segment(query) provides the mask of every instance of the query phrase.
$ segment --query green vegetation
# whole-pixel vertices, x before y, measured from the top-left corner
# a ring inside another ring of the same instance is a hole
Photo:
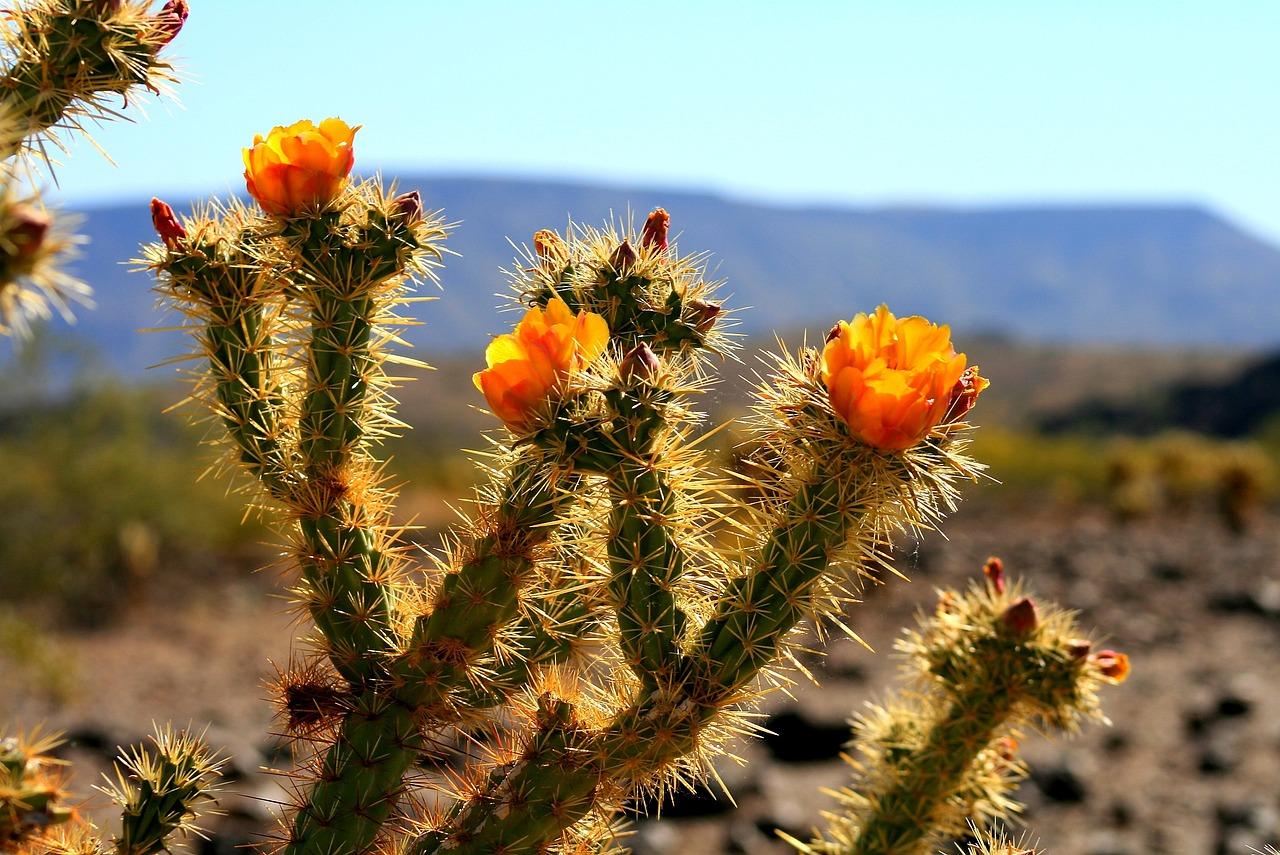
[[[208,578],[226,567],[229,555],[242,556],[233,566],[247,567],[245,548],[263,538],[256,526],[242,527],[242,501],[228,494],[225,480],[200,478],[211,456],[198,447],[199,436],[178,417],[162,414],[166,393],[96,382],[91,385],[80,384],[59,401],[0,415],[0,567],[0,599],[83,625],[108,620],[129,601],[179,573],[183,582]]]

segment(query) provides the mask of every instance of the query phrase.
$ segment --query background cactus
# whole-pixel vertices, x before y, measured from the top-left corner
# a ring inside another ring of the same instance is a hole
[[[199,833],[193,822],[201,806],[213,797],[212,783],[221,763],[196,736],[167,729],[156,729],[151,746],[141,746],[122,752],[116,764],[116,781],[102,790],[121,807],[121,831],[109,845],[104,844],[93,827],[68,802],[61,775],[62,763],[50,754],[61,744],[58,737],[9,738],[0,743],[0,847],[24,855],[95,855],[109,851],[119,855],[151,855],[166,850],[173,834]]]
[[[968,827],[983,829],[991,819],[1008,820],[1019,808],[1010,795],[1027,773],[1017,756],[1018,742],[1030,728],[1045,732],[1074,730],[1083,719],[1101,719],[1096,692],[1102,684],[1122,682],[1129,672],[1127,657],[1109,650],[1092,653],[1093,643],[1082,637],[1070,614],[1026,597],[1019,584],[1006,585],[1002,563],[993,557],[986,566],[986,581],[964,592],[942,591],[935,611],[903,639],[898,648],[908,658],[909,688],[883,706],[874,706],[854,722],[855,785],[839,794],[840,810],[831,814],[827,832],[808,844],[792,840],[798,850],[816,855],[919,855],[935,851],[942,839],[962,835]],[[1000,851],[1008,844],[999,840],[989,845]]]
[[[75,252],[74,218],[45,209],[36,185],[41,167],[52,167],[57,152],[66,150],[68,133],[87,134],[93,124],[126,117],[116,99],[126,107],[144,91],[161,94],[177,80],[162,51],[177,35],[188,15],[187,0],[169,0],[157,13],[150,12],[151,0],[29,0],[4,10],[0,33],[3,38],[3,69],[0,73],[0,235],[0,335],[26,332],[31,318],[47,318],[55,311],[69,318],[70,304],[88,302],[89,288],[63,269]]]

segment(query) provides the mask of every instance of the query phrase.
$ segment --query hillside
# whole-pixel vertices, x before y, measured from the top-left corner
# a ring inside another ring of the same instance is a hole
[[[493,310],[494,294],[505,290],[500,271],[515,255],[505,237],[524,242],[537,227],[564,226],[570,212],[586,224],[660,204],[672,211],[683,251],[711,251],[716,275],[726,278],[732,305],[754,307],[742,316],[746,332],[827,326],[836,311],[846,315],[886,300],[899,312],[919,312],[950,321],[961,332],[996,330],[1023,339],[1069,343],[1256,349],[1280,343],[1280,252],[1205,209],[1188,206],[867,209],[793,208],[755,204],[711,195],[504,179],[423,177],[400,182],[421,189],[427,202],[460,223],[449,245],[461,257],[451,258],[444,276],[444,299],[420,307],[426,325],[409,336],[430,353],[478,351],[485,338],[506,324]],[[98,309],[82,313],[79,329],[115,367],[131,375],[174,353],[180,345],[163,335],[138,336],[135,329],[160,325],[145,276],[130,274],[124,263],[151,234],[145,204],[138,203],[87,211],[85,229],[91,240],[79,269],[97,287]]]

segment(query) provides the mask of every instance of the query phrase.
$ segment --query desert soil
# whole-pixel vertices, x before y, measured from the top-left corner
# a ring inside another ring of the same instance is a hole
[[[1030,833],[1049,851],[1069,855],[1245,853],[1280,839],[1280,518],[1261,518],[1246,536],[1233,535],[1208,515],[1119,525],[1091,512],[1042,518],[973,512],[959,518],[901,554],[898,567],[911,581],[892,580],[849,609],[848,619],[875,652],[848,641],[837,642],[826,659],[809,663],[820,685],[799,683],[790,698],[778,693],[767,701],[765,725],[778,735],[740,747],[746,765],[721,770],[738,803],[706,795],[683,798],[665,807],[663,819],[638,822],[628,843],[638,855],[735,853],[765,855],[790,851],[773,834],[777,828],[804,837],[832,802],[820,789],[840,787],[848,773],[838,756],[848,735],[846,719],[892,684],[899,664],[891,654],[893,640],[919,609],[932,607],[935,587],[964,584],[990,553],[1003,556],[1010,571],[1025,578],[1040,596],[1080,610],[1081,622],[1133,657],[1133,677],[1104,695],[1112,727],[1094,726],[1070,741],[1030,737],[1023,745],[1034,775],[1019,791]],[[87,792],[117,744],[139,740],[154,720],[208,725],[208,739],[232,756],[222,801],[224,815],[211,820],[211,839],[194,844],[199,851],[224,854],[272,827],[272,806],[284,795],[279,779],[262,771],[289,763],[274,737],[265,682],[289,656],[293,622],[261,576],[138,608],[106,631],[56,636],[67,664],[70,692],[59,699],[42,688],[45,678],[0,659],[0,721],[26,727],[41,722],[71,734],[76,790]],[[98,798],[94,812],[110,827],[110,813]]]

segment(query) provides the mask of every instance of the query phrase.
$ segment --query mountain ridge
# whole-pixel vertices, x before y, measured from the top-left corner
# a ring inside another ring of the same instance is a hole
[[[408,340],[430,352],[475,352],[510,320],[494,312],[495,295],[506,290],[499,268],[510,267],[516,254],[506,238],[520,245],[539,227],[563,228],[570,220],[590,224],[663,205],[671,212],[682,252],[709,251],[712,276],[726,279],[730,305],[754,307],[742,315],[744,333],[758,334],[774,328],[826,328],[834,319],[887,302],[899,313],[919,313],[951,323],[959,333],[996,330],[1023,339],[1083,344],[1258,349],[1280,345],[1280,250],[1204,207],[1192,204],[1108,204],[985,206],[893,206],[779,205],[694,191],[477,176],[406,175],[396,181],[401,190],[420,189],[428,208],[440,208],[458,227],[451,236],[442,297],[415,310],[426,325],[409,330]],[[152,238],[146,204],[140,202],[87,208],[83,230],[91,239],[75,269],[95,286],[98,308],[79,313],[78,333],[98,348],[109,365],[129,376],[182,350],[173,333],[137,335],[135,330],[167,323],[152,305],[148,280],[118,262],[138,255],[138,245]],[[170,199],[181,210],[189,203]]]

